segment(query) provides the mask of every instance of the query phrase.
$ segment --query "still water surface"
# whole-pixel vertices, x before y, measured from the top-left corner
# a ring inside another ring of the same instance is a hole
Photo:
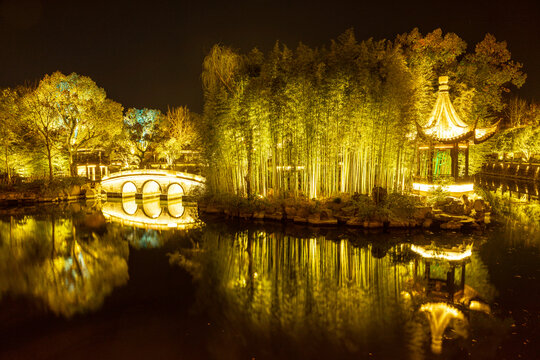
[[[540,271],[539,234],[508,224],[499,224],[479,234],[415,232],[367,233],[360,230],[318,229],[277,224],[251,225],[208,219],[201,221],[193,204],[133,201],[75,204],[3,210],[0,216],[0,358],[56,359],[73,358],[275,359],[290,358],[334,359],[338,358],[413,359],[536,359],[540,349]]]

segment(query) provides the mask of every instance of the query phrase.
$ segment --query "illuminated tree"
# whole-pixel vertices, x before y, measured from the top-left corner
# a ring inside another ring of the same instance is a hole
[[[198,135],[195,126],[197,115],[189,111],[189,109],[185,106],[183,107],[169,109],[161,126],[164,137],[157,147],[158,151],[165,156],[169,166],[173,166],[175,160],[177,160],[185,149],[192,149],[198,146]]]
[[[528,105],[526,100],[515,97],[509,101],[508,106],[506,110],[506,121],[509,127],[516,127],[524,125],[528,122],[527,115]]]
[[[25,126],[38,142],[46,157],[48,165],[49,181],[53,181],[53,159],[59,152],[58,146],[61,141],[61,130],[57,115],[57,111],[54,105],[55,101],[55,91],[48,86],[40,84],[38,87],[27,92],[22,100],[22,105],[24,108],[22,118]]]
[[[163,137],[163,133],[160,128],[164,118],[163,114],[158,110],[144,108],[144,109],[129,108],[124,117],[124,131],[126,142],[129,147],[129,152],[136,157],[139,166],[143,166],[147,152],[154,150]]]
[[[521,153],[527,161],[534,154],[540,154],[540,106],[534,103],[530,103],[517,97],[513,97],[510,101],[506,110],[505,117],[507,128],[502,131],[496,138],[495,148],[491,150],[502,152]]]
[[[17,120],[19,116],[18,109],[18,103],[19,97],[16,91],[11,89],[3,89],[0,93],[0,140],[2,144],[2,162],[8,183],[11,183],[12,169],[14,165],[15,146],[18,141]]]
[[[80,147],[92,148],[97,146],[101,147],[113,138],[121,129],[122,113],[123,109],[121,105],[107,98],[104,90],[100,88],[88,77],[75,74],[65,75],[60,72],[56,72],[51,75],[47,75],[41,80],[37,91],[50,93],[50,107],[54,109],[62,139],[64,152],[66,152],[71,176],[76,174],[73,162],[74,155]]]
[[[386,169],[394,169],[395,163],[385,165],[387,149],[400,149],[390,145],[389,140],[395,127],[406,125],[410,118],[403,116],[409,103],[399,103],[408,85],[406,75],[399,77],[398,72],[406,73],[398,51],[382,42],[378,43],[371,41],[359,45],[350,31],[334,42],[330,51],[313,50],[302,44],[294,52],[277,43],[267,60],[256,50],[244,57],[236,67],[231,67],[232,60],[224,62],[226,69],[234,69],[237,75],[226,77],[231,80],[225,83],[216,75],[206,89],[205,122],[209,131],[202,132],[208,137],[207,143],[212,150],[207,154],[217,166],[211,166],[209,180],[214,181],[218,191],[227,191],[248,195],[253,193],[266,194],[269,189],[275,192],[303,193],[312,197],[341,192],[369,191],[375,182],[397,184],[397,175],[391,181]],[[362,62],[369,66],[386,67],[391,74],[386,87],[372,83],[368,73],[357,71]],[[366,169],[360,169],[357,165],[368,152],[371,162]],[[378,98],[387,100],[385,111],[371,106]],[[381,122],[386,124],[380,140],[374,132],[380,129]],[[207,69],[207,76],[227,72]],[[361,119],[370,113],[376,114],[368,121]],[[219,66],[220,62],[208,60],[204,63]],[[387,63],[373,57],[388,57]],[[230,49],[227,53],[230,59],[241,59],[230,54]],[[388,99],[396,99],[394,104],[389,104]],[[222,181],[214,180],[212,176],[218,176]],[[407,133],[400,131],[402,137]],[[215,56],[215,51],[208,56]]]
[[[455,74],[460,58],[465,52],[467,44],[454,33],[443,34],[441,29],[437,29],[423,36],[416,27],[411,32],[399,35],[395,39],[395,44],[400,47],[405,57],[410,72],[413,78],[413,94],[414,114],[420,123],[429,117],[429,113],[432,109],[436,96],[433,90],[439,76],[444,74],[454,81],[457,79]],[[452,84],[452,89],[458,89],[456,85]],[[460,105],[454,102],[457,108]]]
[[[215,46],[204,60],[202,74],[205,99],[204,113],[201,126],[206,156],[210,165],[207,176],[208,186],[212,191],[233,193],[243,196],[277,194],[292,194],[296,196],[323,197],[339,193],[370,192],[376,185],[403,192],[410,184],[414,161],[414,144],[412,140],[416,122],[422,124],[429,116],[436,94],[435,79],[443,74],[453,78],[454,102],[457,109],[470,123],[487,122],[500,108],[500,91],[512,84],[520,86],[522,78],[519,65],[509,60],[505,45],[489,37],[477,46],[475,54],[466,55],[466,43],[454,33],[444,34],[438,29],[424,36],[415,28],[411,33],[400,35],[393,41],[386,40],[357,42],[351,29],[332,41],[329,48],[311,48],[301,43],[294,51],[279,43],[265,56],[256,49],[245,55],[237,54],[227,47]],[[490,64],[482,54],[489,53],[490,49],[499,56]],[[495,99],[477,95],[486,86],[491,88],[490,93]]]
[[[230,118],[230,102],[236,91],[236,84],[241,68],[241,57],[228,48],[214,45],[203,62],[202,82],[205,96],[204,113],[204,120],[200,126],[205,153],[211,170],[216,172],[216,177],[211,175],[208,179],[212,182],[223,180],[223,184],[232,193],[239,186],[237,174],[231,174],[233,170],[231,161],[236,161],[237,157],[232,154],[238,140],[234,133],[234,129],[230,126],[229,122],[234,120]],[[227,137],[227,141],[221,144],[215,140]],[[219,166],[219,162],[226,157],[230,160]],[[217,182],[214,187],[218,189]],[[221,177],[218,173],[223,173]]]
[[[475,46],[475,52],[465,56],[465,64],[459,68],[459,74],[463,82],[477,90],[474,99],[472,113],[478,120],[480,125],[493,122],[493,119],[499,118],[506,105],[503,98],[503,94],[510,92],[512,85],[520,87],[525,83],[526,76],[521,70],[522,64],[515,62],[511,59],[511,54],[505,41],[498,42],[492,34],[486,34],[485,38]]]

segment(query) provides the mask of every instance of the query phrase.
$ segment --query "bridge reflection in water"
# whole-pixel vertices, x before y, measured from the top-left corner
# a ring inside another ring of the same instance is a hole
[[[169,236],[178,240],[184,229],[195,227],[197,223],[196,208],[180,201],[161,202],[157,199],[149,201],[140,201],[133,198],[126,201],[100,203],[103,211],[99,212],[100,202],[81,210],[79,203],[72,203],[72,209],[64,210],[54,208],[45,213],[30,215],[0,216],[0,301],[7,294],[11,296],[34,299],[58,315],[69,317],[79,313],[97,311],[115,288],[125,285],[129,280],[128,265],[130,245],[136,248],[161,246]],[[109,222],[118,223],[118,227],[104,222],[101,212]]]
[[[0,301],[4,295],[34,298],[41,307],[44,303],[56,314],[68,317],[78,313],[97,311],[116,287],[131,286],[130,290],[117,293],[115,301],[129,306],[135,289],[147,291],[140,283],[151,281],[164,286],[152,286],[148,299],[174,298],[171,315],[167,314],[161,324],[167,328],[176,318],[188,321],[174,297],[186,294],[197,310],[204,311],[207,339],[213,357],[233,359],[262,354],[267,358],[369,358],[367,351],[373,352],[373,358],[433,358],[432,353],[440,353],[446,358],[487,358],[496,358],[497,345],[511,325],[490,312],[489,304],[494,302],[496,291],[478,248],[489,245],[487,235],[413,234],[400,236],[379,234],[375,236],[334,233],[299,235],[300,230],[269,227],[264,230],[242,229],[226,224],[210,223],[193,231],[175,231],[180,227],[196,226],[195,209],[182,202],[136,201],[132,200],[102,203],[103,212],[110,222],[106,224],[98,210],[88,208],[71,215],[49,212],[38,216],[0,217]],[[188,285],[169,268],[169,264],[181,266],[192,274],[197,283],[194,291],[191,277],[185,277]],[[109,309],[106,316],[99,316],[109,327]],[[162,246],[164,251],[138,251]],[[192,328],[200,326],[200,317],[196,316]],[[174,341],[184,335],[172,332]],[[132,249],[138,253],[129,260]],[[136,280],[142,273],[144,281]]]
[[[108,221],[119,223],[126,226],[132,226],[140,228],[159,230],[176,229],[189,229],[198,225],[197,209],[194,204],[189,204],[183,203],[181,199],[162,201],[158,198],[148,199],[138,199],[131,197],[120,199],[110,199],[102,204],[102,213]]]

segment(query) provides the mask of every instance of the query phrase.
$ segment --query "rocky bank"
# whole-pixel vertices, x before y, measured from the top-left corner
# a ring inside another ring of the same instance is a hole
[[[425,197],[417,197],[416,204],[405,209],[394,209],[373,204],[366,204],[366,208],[375,206],[374,210],[367,213],[351,201],[340,201],[330,200],[317,202],[311,201],[300,201],[294,198],[263,202],[254,206],[234,205],[212,201],[200,201],[199,210],[201,214],[256,221],[284,221],[315,226],[338,226],[360,227],[369,229],[380,228],[417,228],[453,230],[470,229],[479,229],[490,223],[491,208],[487,202],[479,198],[471,200],[466,196],[458,198],[448,196],[429,205]],[[384,210],[377,212],[377,206]]]

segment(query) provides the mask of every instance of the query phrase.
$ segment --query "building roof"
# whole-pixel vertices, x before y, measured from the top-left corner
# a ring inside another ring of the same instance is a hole
[[[450,99],[448,91],[449,89],[447,76],[443,76],[439,78],[439,90],[437,99],[429,120],[425,126],[417,125],[418,132],[421,137],[438,142],[451,143],[472,139],[476,143],[483,142],[493,135],[498,129],[499,121],[490,127],[482,128],[476,128],[476,125],[468,125],[461,119],[455,110]]]

